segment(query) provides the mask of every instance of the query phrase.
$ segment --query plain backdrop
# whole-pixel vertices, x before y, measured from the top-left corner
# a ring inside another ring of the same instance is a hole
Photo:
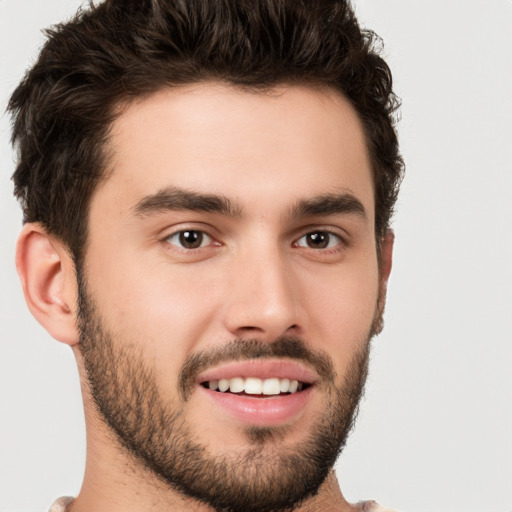
[[[357,426],[337,466],[343,492],[350,501],[371,498],[404,512],[512,512],[512,5],[511,0],[355,0],[361,24],[375,30],[385,41],[385,54],[394,74],[395,88],[403,103],[399,135],[408,170],[395,220],[396,248],[383,335],[375,340],[370,375]],[[84,426],[78,379],[71,350],[51,339],[28,313],[14,268],[14,244],[21,225],[21,212],[11,193],[14,155],[9,146],[9,119],[2,115],[0,131],[0,512],[43,512],[58,495],[77,495],[84,467]],[[80,0],[0,0],[0,110],[4,112],[7,98],[37,54],[43,39],[41,29],[72,15]]]

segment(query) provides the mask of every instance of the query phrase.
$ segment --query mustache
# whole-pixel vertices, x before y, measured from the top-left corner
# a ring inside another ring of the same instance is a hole
[[[197,375],[209,368],[218,364],[252,359],[271,358],[289,358],[309,364],[323,380],[334,382],[335,372],[331,358],[323,351],[311,349],[302,338],[292,336],[283,336],[271,342],[265,342],[255,339],[237,339],[210,350],[193,354],[187,357],[182,367],[178,380],[179,391],[184,401],[188,399],[195,385]]]

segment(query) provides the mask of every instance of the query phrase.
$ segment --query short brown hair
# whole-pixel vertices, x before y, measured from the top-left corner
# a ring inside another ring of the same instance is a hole
[[[373,32],[360,28],[348,1],[338,0],[108,0],[80,12],[69,22],[58,25],[47,31],[48,38],[35,65],[30,69],[11,97],[8,109],[13,117],[13,142],[18,148],[18,164],[14,174],[15,192],[23,207],[25,222],[38,222],[66,243],[78,262],[81,258],[87,238],[88,207],[93,190],[105,172],[108,132],[119,104],[166,87],[213,80],[262,91],[280,83],[321,85],[337,89],[349,100],[358,113],[363,124],[373,167],[376,196],[376,236],[379,241],[388,229],[403,172],[403,162],[398,150],[394,115],[398,102],[392,90],[391,72],[378,51],[380,42]]]

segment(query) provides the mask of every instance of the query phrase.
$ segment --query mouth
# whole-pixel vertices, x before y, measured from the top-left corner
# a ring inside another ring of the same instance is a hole
[[[221,415],[215,415],[220,419],[224,413],[248,425],[270,426],[294,422],[307,410],[319,376],[307,367],[295,361],[285,360],[266,360],[258,359],[229,363],[202,373],[196,381],[198,388],[209,403],[214,403]]]
[[[212,380],[201,382],[201,386],[212,391],[223,393],[227,393],[245,396],[266,398],[270,396],[285,396],[300,392],[310,387],[310,383],[288,378],[280,378],[274,377],[263,379],[256,377],[234,377],[232,378],[222,378],[218,380]]]

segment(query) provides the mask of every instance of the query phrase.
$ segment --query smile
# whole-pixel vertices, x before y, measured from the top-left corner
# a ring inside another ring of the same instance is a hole
[[[200,395],[218,410],[221,418],[226,415],[248,425],[270,426],[290,423],[298,420],[310,406],[312,396],[319,378],[317,374],[306,366],[296,361],[273,359],[258,359],[253,360],[229,363],[202,373],[196,381]]]
[[[309,386],[309,384],[293,379],[286,378],[280,379],[276,377],[272,378],[262,379],[255,377],[235,377],[230,379],[225,378],[218,380],[212,380],[202,383],[203,387],[207,387],[213,391],[228,392],[230,393],[260,396],[262,395],[266,396],[286,394],[292,394],[302,390]]]

